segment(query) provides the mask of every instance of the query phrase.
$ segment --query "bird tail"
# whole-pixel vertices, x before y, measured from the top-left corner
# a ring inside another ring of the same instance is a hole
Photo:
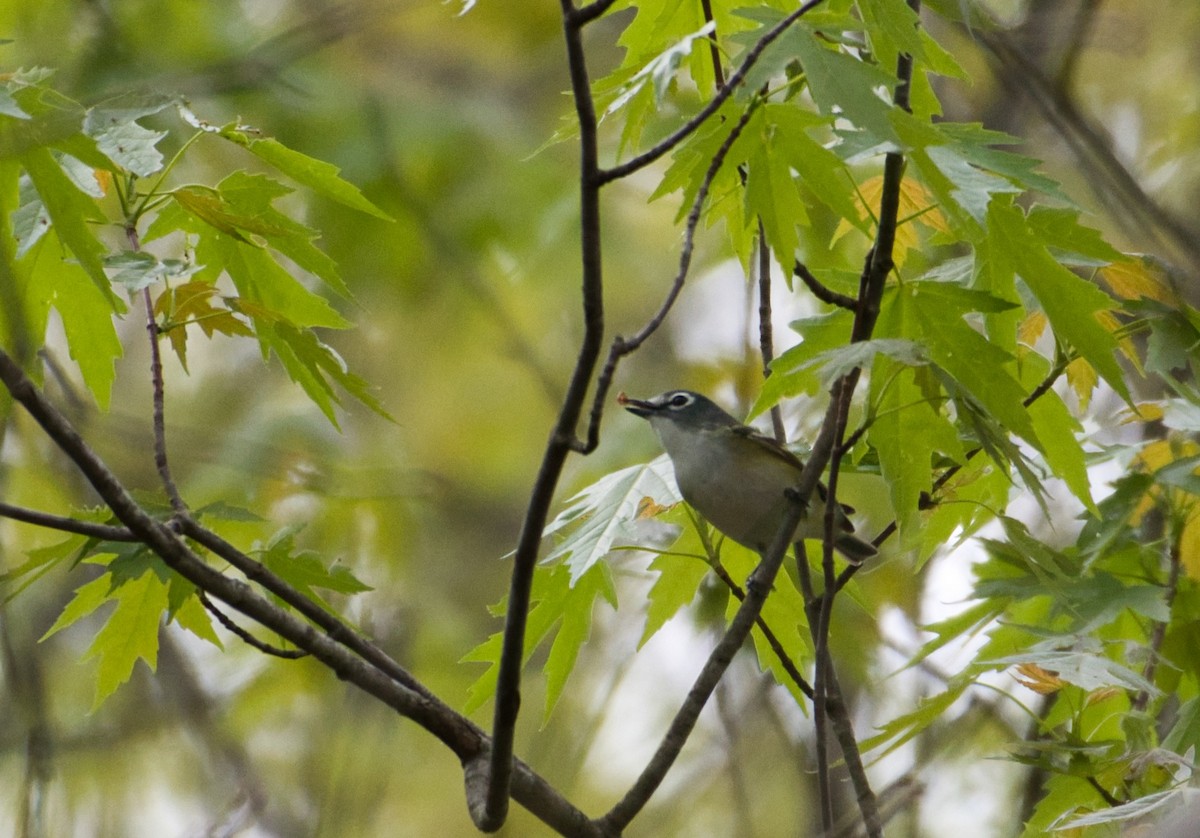
[[[837,536],[834,542],[835,549],[839,552],[853,565],[861,565],[868,559],[876,555],[878,551],[872,544],[850,533],[844,533]]]

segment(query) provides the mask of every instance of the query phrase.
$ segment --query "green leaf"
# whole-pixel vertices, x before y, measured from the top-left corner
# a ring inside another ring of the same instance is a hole
[[[977,168],[950,147],[933,146],[924,149],[924,157],[918,155],[914,158],[920,163],[926,158],[951,185],[948,196],[978,223],[984,224],[992,195],[1007,193],[1016,194],[1022,191],[1020,187],[1003,178]],[[928,173],[930,169],[926,165],[921,172]]]
[[[114,593],[117,606],[84,655],[84,659],[99,658],[96,688],[92,709],[96,709],[129,678],[136,662],[139,658],[145,661],[152,671],[156,668],[159,625],[167,607],[167,586],[154,572],[146,572],[139,578],[121,585]]]
[[[802,667],[813,659],[813,651],[803,597],[797,588],[790,573],[781,572],[777,575],[770,595],[763,605],[760,617],[769,626],[790,661]],[[776,653],[770,646],[762,632],[757,627],[751,634],[760,668],[770,673],[776,682],[788,689],[799,705],[808,700],[785,670]],[[757,553],[737,544],[726,541],[722,546],[721,558],[731,577],[741,584],[761,561]],[[735,597],[728,597],[726,604],[726,621],[731,620],[741,604]]]
[[[1056,830],[1080,830],[1086,827],[1120,823],[1145,818],[1152,813],[1169,809],[1174,810],[1193,802],[1193,789],[1181,787],[1147,795],[1119,805],[1082,815],[1071,817],[1057,825]]]
[[[348,568],[336,563],[327,567],[316,552],[296,549],[294,540],[296,529],[286,528],[275,535],[259,553],[260,559],[264,565],[306,596],[315,600],[328,610],[332,610],[313,588],[351,594],[372,590],[369,586],[358,580]]]
[[[351,208],[387,221],[394,220],[362,195],[359,188],[341,178],[337,167],[289,148],[274,139],[253,136],[249,129],[236,125],[228,125],[220,129],[220,136],[241,146],[297,182],[328,198]]]
[[[806,362],[805,366],[814,366],[819,372],[819,382],[822,387],[829,387],[833,382],[857,368],[866,369],[879,358],[888,358],[908,367],[925,366],[931,362],[922,344],[909,340],[894,338],[874,338],[826,350]]]
[[[208,265],[220,265],[226,270],[244,299],[237,310],[251,315],[256,321],[256,330],[261,331],[262,311],[247,307],[244,303],[248,301],[255,303],[297,327],[347,328],[350,324],[323,298],[307,289],[265,250],[226,235],[202,238],[196,249],[198,261]]]
[[[914,656],[906,663],[905,668],[911,668],[918,665],[932,654],[950,643],[965,637],[973,637],[989,625],[1004,612],[1005,601],[993,599],[984,599],[966,608],[957,614],[938,622],[921,626],[923,631],[933,633],[935,637],[925,642]]]
[[[631,525],[638,518],[638,507],[643,498],[649,497],[662,507],[678,503],[679,497],[674,487],[673,471],[668,458],[663,455],[648,463],[629,467],[606,475],[571,498],[567,506],[544,530],[545,537],[567,533],[542,561],[543,565],[563,560],[570,570],[570,581],[572,585],[609,553],[618,540],[636,541]]]
[[[135,121],[139,118],[157,113],[173,103],[173,98],[159,95],[129,94],[100,103],[88,110],[83,122],[83,132],[94,140],[97,148],[119,167],[144,178],[162,169],[163,156],[154,146],[166,136],[166,132],[157,132],[144,128]]]
[[[176,573],[172,573],[168,582],[168,619],[198,637],[211,643],[218,648],[224,648],[212,624],[212,620],[208,611],[201,602],[195,585]]]
[[[879,728],[879,733],[861,743],[861,750],[865,753],[887,745],[886,749],[876,757],[884,756],[911,740],[936,722],[941,721],[950,707],[973,682],[965,672],[951,679],[946,690],[938,694],[920,700],[917,709],[887,722]]]
[[[74,262],[55,258],[60,230],[57,226],[25,258],[25,264],[29,266],[32,286],[40,287],[42,296],[59,312],[67,339],[70,357],[78,363],[84,382],[102,410],[107,410],[115,377],[115,361],[124,352],[114,324],[114,308],[125,309],[118,300],[100,290],[92,279]]]
[[[1101,326],[1095,314],[1116,308],[1116,303],[1094,284],[1081,279],[1057,262],[1046,249],[1046,244],[1026,220],[1020,209],[998,199],[992,203],[989,213],[989,236],[995,240],[993,255],[1006,260],[1008,269],[1015,270],[1037,298],[1057,336],[1070,345],[1093,366],[1110,386],[1127,401],[1132,399],[1114,355],[1117,345],[1113,336]],[[1055,221],[1061,227],[1061,218]]]
[[[932,39],[920,24],[917,14],[905,3],[886,0],[857,0],[857,4],[875,47],[876,55],[886,55],[888,60],[894,60],[895,55],[900,52],[907,53],[934,72],[942,75],[965,79],[966,74],[953,57]]]
[[[285,321],[268,319],[261,310],[254,316],[257,335],[264,346],[274,352],[292,380],[299,384],[334,426],[338,427],[334,406],[340,404],[332,385],[336,384],[375,413],[390,421],[394,421],[374,395],[371,387],[365,380],[351,372],[338,354],[308,329],[300,329]],[[256,310],[240,300],[229,300],[230,305],[237,311],[244,313]]]
[[[601,565],[595,567],[576,580],[572,580],[562,604],[560,624],[546,660],[544,669],[547,682],[543,724],[548,721],[574,668],[580,650],[589,637],[594,603],[597,596],[603,594],[606,600],[615,605],[615,592],[612,587],[612,582],[605,567]]]
[[[764,106],[766,120],[776,127],[772,133],[776,151],[798,175],[815,197],[827,206],[841,219],[845,220],[864,232],[868,230],[868,222],[861,216],[851,188],[853,181],[844,162],[834,153],[809,136],[808,131],[828,126],[828,121],[791,105],[770,103]],[[783,266],[785,276],[791,276],[791,262]],[[786,254],[780,253],[781,264]]]
[[[958,154],[979,168],[999,174],[1025,189],[1036,191],[1070,206],[1070,201],[1057,182],[1035,171],[1040,161],[1010,152],[999,150],[994,146],[1017,146],[1022,143],[1019,139],[1005,133],[990,130],[977,123],[964,123],[942,122],[937,127],[940,133],[951,141],[952,146]]]
[[[902,546],[911,546],[920,531],[919,520],[920,500],[933,489],[931,467],[940,427],[940,435],[954,436],[952,428],[934,404],[930,405],[917,385],[914,371],[910,369],[893,370],[894,365],[881,360],[876,363],[871,379],[873,392],[877,381],[886,388],[878,397],[875,420],[869,426],[868,439],[878,454],[881,473],[888,487]]]
[[[694,601],[704,580],[708,575],[709,567],[700,557],[673,552],[665,552],[657,555],[648,567],[657,577],[647,596],[648,600],[645,625],[638,645],[639,649],[684,607]]]
[[[891,104],[878,96],[875,90],[882,88],[890,90],[896,81],[895,77],[875,65],[869,64],[843,52],[837,47],[828,47],[809,30],[802,27],[793,27],[786,43],[800,58],[813,98],[821,112],[828,117],[840,116],[872,134],[878,141],[899,141],[890,119]]]
[[[60,631],[70,626],[82,618],[92,613],[108,599],[111,591],[111,575],[107,573],[76,589],[73,597],[50,628],[38,640],[43,641]]]
[[[661,106],[674,80],[680,66],[693,51],[696,41],[707,43],[715,28],[715,22],[710,21],[671,44],[659,54],[650,58],[625,82],[605,109],[601,118],[607,118],[621,109],[647,86],[653,91],[653,103],[655,107]]]
[[[281,213],[272,206],[273,201],[289,194],[293,191],[265,176],[235,172],[222,180],[218,187],[221,197],[230,213],[243,222],[249,221],[253,226],[238,225],[244,230],[261,236],[268,246],[288,257],[303,269],[311,272],[342,296],[349,297],[350,293],[332,259],[313,244],[319,233]]]
[[[801,335],[802,341],[776,358],[771,364],[771,372],[749,413],[751,418],[765,412],[785,398],[795,397],[802,394],[815,395],[819,385],[817,367],[810,362],[822,353],[848,344],[853,315],[842,308],[828,314],[793,322],[790,327]]]
[[[1038,437],[1044,444],[1043,454],[1047,463],[1056,475],[1063,480],[1071,491],[1090,512],[1098,513],[1090,490],[1091,482],[1084,451],[1078,438],[1084,430],[1056,392],[1052,388],[1030,404],[1028,410]],[[1039,384],[1046,365],[1027,364],[1026,382],[1032,382],[1035,374]]]
[[[775,148],[774,127],[767,124],[760,110],[739,139],[750,146],[748,161],[743,224],[753,228],[756,219],[761,220],[767,240],[780,263],[790,272],[799,241],[797,224],[808,224],[807,213],[798,191],[787,160]]]
[[[906,318],[936,364],[950,375],[961,389],[968,393],[1006,428],[1042,450],[1028,410],[1022,405],[1025,395],[1023,388],[1006,370],[1014,360],[1010,354],[996,346],[968,324],[964,318],[976,312],[994,312],[1008,310],[1013,305],[993,296],[938,282],[915,282],[904,285],[897,297],[897,304],[907,307]]]
[[[169,278],[185,278],[196,272],[200,268],[176,259],[159,259],[152,254],[145,251],[122,251],[105,257],[104,262],[105,268],[112,272],[111,279],[115,283],[123,286],[127,292],[132,293]]]
[[[251,510],[219,500],[195,509],[193,514],[197,519],[212,518],[225,521],[245,523],[261,523],[266,520]]]
[[[1016,655],[993,658],[982,662],[993,667],[1031,663],[1054,672],[1062,679],[1089,692],[1109,687],[1115,687],[1135,691],[1144,691],[1155,699],[1161,692],[1137,672],[1093,651],[1034,648]],[[1061,640],[1057,639],[1050,642],[1055,645],[1061,644]]]
[[[532,653],[561,621],[568,609],[579,609],[589,621],[596,594],[603,593],[608,600],[615,603],[615,595],[607,578],[607,567],[602,564],[595,565],[589,573],[586,583],[573,586],[567,566],[561,564],[548,567],[540,565],[536,568],[531,593],[532,605],[527,620],[523,658],[527,663]],[[503,632],[497,632],[466,654],[459,662],[481,662],[489,664],[488,668],[469,688],[465,711],[472,712],[494,695],[503,636]],[[560,693],[579,648],[574,645],[586,632],[579,620],[573,620],[568,638],[560,649],[555,662],[555,690]],[[546,711],[547,717],[553,708],[548,703]]]
[[[72,253],[107,299],[111,296],[108,278],[104,271],[102,259],[106,249],[94,236],[87,222],[104,220],[95,203],[80,191],[65,174],[48,150],[41,148],[28,151],[21,159],[54,226],[60,240]]]

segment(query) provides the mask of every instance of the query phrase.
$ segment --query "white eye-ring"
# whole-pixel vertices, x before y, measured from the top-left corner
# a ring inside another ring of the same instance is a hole
[[[669,407],[677,410],[686,407],[694,402],[694,397],[690,394],[683,392],[678,392],[671,395],[667,401]]]

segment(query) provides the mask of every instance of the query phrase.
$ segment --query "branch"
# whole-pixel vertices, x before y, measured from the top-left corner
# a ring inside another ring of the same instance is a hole
[[[767,47],[777,39],[801,17],[825,0],[809,0],[799,8],[784,18],[767,32],[746,54],[741,63],[708,104],[682,126],[655,146],[623,163],[608,169],[598,171],[599,182],[603,184],[625,177],[657,160],[698,129],[711,115],[715,113],[741,84]]]
[[[601,420],[615,371],[621,359],[635,351],[662,325],[681,292],[690,268],[694,245],[694,236],[708,192],[730,149],[742,132],[759,103],[756,99],[747,109],[714,155],[686,219],[683,245],[681,250],[678,270],[664,299],[658,310],[634,336],[628,339],[618,336],[614,338],[598,379],[590,413],[586,442],[575,448],[582,453],[590,453],[598,446]]]
[[[594,2],[568,12],[567,17],[571,25],[581,28],[604,14],[615,4],[616,0],[595,0]]]
[[[249,645],[259,651],[269,655],[285,659],[297,659],[308,656],[307,652],[301,649],[287,650],[278,648],[259,640],[241,627],[227,615],[215,606],[203,591],[199,591],[198,597],[204,608],[210,613],[229,631]]]
[[[841,294],[830,289],[818,280],[807,267],[798,259],[794,262],[793,273],[800,278],[813,294],[817,298],[823,302],[853,311],[857,306],[857,300],[847,295]]]
[[[1181,535],[1176,532],[1170,540],[1168,552],[1169,571],[1164,596],[1167,611],[1170,615],[1178,590],[1182,566]],[[1162,646],[1170,619],[1168,615],[1168,620],[1155,621],[1147,648],[1148,658],[1141,674],[1148,683],[1153,684]],[[1131,710],[1135,712],[1143,712],[1149,701],[1149,689],[1141,689],[1131,703]]]
[[[426,690],[415,690],[355,655],[346,646],[315,630],[313,626],[258,595],[246,584],[207,565],[168,527],[145,512],[62,414],[46,398],[8,353],[0,349],[0,380],[17,402],[21,403],[63,453],[72,460],[106,504],[135,537],[156,553],[169,567],[202,590],[309,653],[341,679],[354,684],[427,730],[456,754],[466,769],[475,761],[485,757],[491,743],[483,731]],[[563,835],[604,836],[588,818],[524,763],[513,761],[512,797]]]
[[[813,697],[813,688],[802,675],[788,655],[782,644],[766,622],[759,615],[756,624],[789,677],[801,692],[810,699]],[[727,587],[734,597],[740,601],[744,602],[746,594],[743,588],[739,586],[720,563],[714,563],[712,567],[715,574],[722,583]]]
[[[324,631],[333,640],[345,646],[361,658],[401,684],[427,698],[433,697],[421,683],[381,649],[368,641],[332,614],[302,594],[265,566],[244,553],[217,534],[205,527],[189,515],[175,519],[181,533],[225,560],[252,581],[262,586]]]
[[[159,342],[160,332],[155,318],[153,301],[149,286],[142,289],[150,351],[153,394],[153,424],[155,465],[165,492],[172,508],[177,513],[185,513],[187,508],[180,495],[169,466],[165,434],[165,399],[163,371]],[[140,252],[141,248],[135,218],[131,217],[126,220],[124,231],[133,252]]]
[[[995,75],[1007,89],[1018,95],[1028,95],[1037,109],[1056,130],[1070,148],[1078,163],[1090,176],[1083,178],[1104,206],[1120,207],[1120,211],[1108,214],[1115,223],[1170,245],[1186,264],[1196,265],[1200,260],[1200,246],[1196,227],[1165,208],[1151,197],[1113,150],[1112,142],[1076,105],[1061,86],[1052,79],[1006,34],[993,24],[971,29],[972,36],[982,44],[1000,66]]]
[[[0,501],[0,516],[46,528],[87,536],[107,541],[120,542],[134,542],[140,540],[124,527],[90,522],[25,508]]]
[[[759,324],[759,346],[763,378],[770,376],[770,365],[774,358],[771,292],[771,251],[766,242],[766,231],[760,216],[758,222],[758,282],[759,304],[758,314]],[[779,404],[775,404],[769,409],[774,437],[781,445],[786,443],[786,432],[783,421],[782,410]]]
[[[184,513],[187,509],[171,473],[167,454],[165,430],[165,397],[163,371],[159,342],[159,329],[154,314],[152,297],[148,287],[142,290],[146,314],[146,328],[149,338],[151,361],[151,373],[153,389],[153,421],[155,465],[165,492],[172,508],[177,513]]]
[[[575,366],[530,496],[514,556],[497,681],[493,722],[493,746],[490,755],[484,806],[470,809],[475,825],[483,831],[496,831],[506,820],[513,757],[515,727],[520,705],[520,683],[526,628],[533,577],[542,536],[555,490],[568,454],[575,448],[575,431],[602,346],[604,327],[604,308],[602,270],[597,122],[582,39],[582,28],[589,18],[577,19],[571,0],[561,0],[564,36],[573,96],[580,128],[580,191],[581,271],[584,333]]]

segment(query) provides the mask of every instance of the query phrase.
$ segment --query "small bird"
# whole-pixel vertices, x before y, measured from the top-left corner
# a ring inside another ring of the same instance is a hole
[[[804,463],[776,441],[743,424],[703,395],[685,390],[672,390],[643,401],[619,394],[616,402],[633,414],[648,420],[673,464],[677,484],[684,499],[725,536],[761,554],[767,550],[778,533],[790,503],[785,493],[796,485]],[[877,553],[875,546],[853,535],[853,526],[846,515],[853,510],[843,504],[839,510],[834,548],[856,566]],[[794,538],[823,540],[825,530],[823,513],[802,518]],[[825,486],[818,486],[819,497],[825,499]]]

